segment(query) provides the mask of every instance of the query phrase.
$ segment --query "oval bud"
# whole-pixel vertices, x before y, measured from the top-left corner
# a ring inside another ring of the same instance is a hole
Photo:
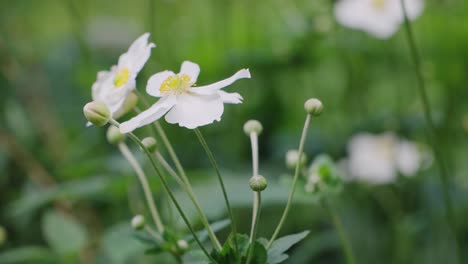
[[[142,143],[147,150],[152,153],[157,149],[157,141],[152,137],[147,137],[142,140]]]
[[[145,226],[145,218],[141,215],[137,215],[133,217],[131,221],[132,228],[135,230],[142,230]]]
[[[266,189],[267,187],[267,183],[266,179],[263,176],[259,175],[255,175],[257,176],[253,176],[249,181],[250,188],[254,191],[259,192],[260,192]]]
[[[317,116],[321,114],[323,110],[323,105],[321,101],[315,98],[310,98],[312,99],[309,99],[305,102],[304,107],[307,113],[312,115]]]
[[[244,124],[243,128],[244,132],[249,136],[252,133],[256,133],[257,135],[261,134],[261,133],[263,129],[262,125],[259,121],[255,120],[249,120]]]
[[[96,126],[103,126],[108,123],[111,114],[107,106],[103,103],[99,101],[95,101],[88,103],[84,106],[83,111],[84,114],[87,120],[91,123]]]
[[[112,125],[108,128],[106,136],[109,143],[112,144],[117,144],[125,140],[125,134],[122,134],[119,129],[119,128],[113,125]]]
[[[117,119],[122,116],[134,109],[138,102],[138,96],[133,92],[132,92],[128,94],[125,100],[122,105],[118,111],[114,113],[113,117],[115,118],[113,119]]]
[[[179,248],[180,249],[184,251],[186,251],[189,247],[189,245],[187,241],[182,239],[177,241],[177,245]]]
[[[299,151],[297,150],[289,150],[286,154],[286,166],[291,169],[293,169],[297,166],[299,159]],[[307,161],[307,157],[305,153],[302,153],[300,164],[300,166],[304,166],[305,165]]]

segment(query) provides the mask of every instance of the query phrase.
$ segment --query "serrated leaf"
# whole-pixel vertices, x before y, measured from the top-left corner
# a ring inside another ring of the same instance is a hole
[[[70,217],[54,211],[49,211],[44,214],[42,221],[42,229],[44,237],[53,250],[60,255],[66,255],[77,254],[83,249],[87,242],[87,236],[86,229],[78,222],[74,219]]]
[[[307,230],[300,233],[290,235],[282,237],[274,241],[268,251],[268,258],[267,263],[269,264],[273,264],[280,263],[288,258],[288,254],[283,254],[294,245],[303,239],[308,235],[310,231]]]

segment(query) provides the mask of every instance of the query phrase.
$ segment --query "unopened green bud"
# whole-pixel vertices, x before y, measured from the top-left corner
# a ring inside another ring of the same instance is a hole
[[[103,103],[99,101],[95,101],[88,103],[84,106],[83,111],[84,114],[87,120],[91,123],[96,126],[103,126],[108,123],[109,120],[111,116],[110,112],[107,106]]]
[[[122,116],[134,109],[138,102],[138,96],[133,92],[132,92],[128,94],[125,100],[120,108],[114,115],[114,119],[117,119]]]
[[[142,140],[142,143],[147,150],[152,153],[157,149],[157,141],[152,137],[147,137]]]
[[[266,179],[263,176],[259,175],[255,175],[257,176],[253,176],[249,181],[249,184],[251,189],[256,192],[260,192],[266,189],[267,187],[267,183]]]
[[[125,139],[125,134],[122,134],[119,129],[116,126],[112,125],[108,128],[106,136],[109,143],[112,144],[117,144],[121,142]]]
[[[310,98],[312,99],[309,99],[305,102],[304,107],[307,113],[312,115],[317,116],[321,114],[323,110],[323,105],[321,101],[315,98]]]
[[[288,168],[293,169],[297,166],[299,159],[299,151],[297,150],[289,150],[286,154],[286,165]],[[306,154],[304,153],[302,153],[300,162],[300,166],[304,166],[306,164],[307,160]]]
[[[189,247],[189,245],[187,241],[182,239],[177,241],[177,245],[179,248],[180,249],[184,251],[188,249]]]
[[[5,227],[4,229],[1,225],[0,228],[0,247],[6,243],[7,239],[7,233],[5,229]]]
[[[262,125],[259,121],[255,120],[249,120],[244,124],[243,128],[244,132],[249,136],[252,133],[256,133],[257,135],[261,134],[261,133],[263,129]]]
[[[141,215],[137,215],[133,217],[131,223],[133,229],[136,230],[142,230],[145,226],[145,218]]]

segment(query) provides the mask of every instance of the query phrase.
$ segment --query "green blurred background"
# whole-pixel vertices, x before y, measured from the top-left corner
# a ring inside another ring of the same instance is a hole
[[[250,173],[250,143],[241,128],[247,119],[257,119],[263,123],[264,131],[260,138],[260,171],[271,184],[265,195],[259,235],[268,237],[272,234],[286,200],[288,188],[279,184],[279,176],[289,172],[283,164],[286,150],[297,147],[304,119],[303,102],[310,97],[320,98],[326,107],[322,116],[313,119],[306,148],[309,158],[324,152],[338,160],[346,155],[346,144],[352,134],[362,131],[379,132],[392,131],[417,142],[426,143],[426,129],[409,52],[403,29],[386,42],[337,25],[332,14],[333,1],[317,0],[190,0],[81,1],[41,0],[0,1],[0,224],[8,235],[0,250],[0,263],[171,263],[169,255],[143,256],[145,246],[133,238],[129,222],[134,214],[146,212],[139,185],[131,168],[115,148],[105,141],[105,128],[86,128],[82,108],[91,98],[91,87],[98,71],[108,69],[138,36],[147,31],[157,46],[139,78],[137,89],[144,91],[146,81],[153,73],[167,69],[177,71],[182,61],[192,60],[201,66],[200,86],[229,76],[240,68],[250,68],[252,79],[237,82],[226,90],[239,92],[245,99],[242,105],[227,105],[222,121],[202,128],[224,173],[240,231],[248,234],[250,223],[251,193],[247,186]],[[383,186],[348,183],[334,202],[348,232],[359,263],[455,263],[455,246],[446,224],[437,167],[433,166],[414,177]],[[413,23],[415,34],[423,59],[423,69],[438,134],[450,174],[450,193],[454,202],[460,238],[468,251],[468,162],[468,6],[465,0],[428,0],[422,16]],[[306,197],[298,196],[282,234],[311,229],[309,237],[293,249],[288,263],[343,263],[339,242],[326,211]],[[226,217],[220,193],[208,161],[193,132],[163,122],[210,219],[216,221]],[[157,178],[150,174],[152,188],[160,206],[167,204]],[[72,220],[66,221],[57,220],[57,212],[66,212]],[[142,128],[136,133],[146,137],[150,131]],[[226,238],[228,229],[221,232],[221,237]],[[138,156],[146,166],[144,156]]]

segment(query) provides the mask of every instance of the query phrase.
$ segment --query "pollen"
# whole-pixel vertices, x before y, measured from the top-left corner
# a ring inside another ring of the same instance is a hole
[[[372,6],[376,9],[380,10],[384,8],[386,4],[386,0],[371,0],[372,4]]]
[[[164,80],[160,87],[160,91],[162,94],[166,94],[171,92],[175,94],[179,94],[187,91],[192,85],[191,81],[190,76],[186,75],[187,74],[183,74],[181,75],[174,75],[170,76]]]
[[[118,88],[125,84],[129,79],[130,75],[130,71],[126,68],[119,69],[114,79],[114,84],[116,88]]]

